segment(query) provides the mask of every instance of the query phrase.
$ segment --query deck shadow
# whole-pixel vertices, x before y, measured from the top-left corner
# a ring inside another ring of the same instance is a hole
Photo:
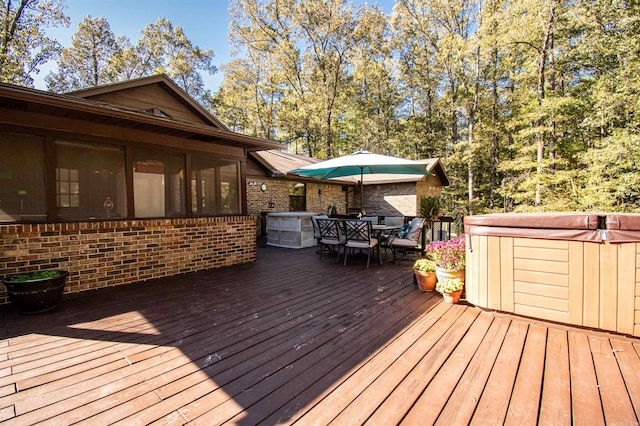
[[[65,296],[55,311],[36,316],[22,316],[2,306],[5,337],[10,342],[30,341],[32,336],[47,336],[46,340],[31,347],[32,356],[58,354],[50,366],[21,381],[25,396],[39,388],[54,407],[29,405],[24,419],[40,420],[57,405],[60,419],[82,419],[79,413],[101,423],[123,420],[146,423],[158,420],[196,419],[209,424],[226,421],[241,424],[290,422],[373,354],[381,350],[426,312],[439,303],[439,298],[418,291],[413,285],[410,265],[373,265],[367,270],[362,262],[354,261],[345,267],[328,258],[319,260],[314,249],[292,250],[267,247],[259,249],[258,260],[254,263],[158,279],[147,282]],[[89,386],[108,386],[112,391],[97,397]]]

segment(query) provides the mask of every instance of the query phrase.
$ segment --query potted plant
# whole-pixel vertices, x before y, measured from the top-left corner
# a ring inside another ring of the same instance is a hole
[[[426,256],[433,261],[436,267],[436,274],[439,281],[449,278],[460,278],[464,283],[466,263],[466,239],[464,233],[456,238],[446,241],[436,241],[429,244],[425,249]]]
[[[327,207],[327,213],[331,215],[335,215],[338,214],[338,210],[341,205],[345,205],[345,203],[340,201],[332,201]]]
[[[420,258],[415,261],[413,267],[416,280],[419,289],[423,291],[434,291],[436,284],[436,272],[435,265],[432,260],[424,258]]]
[[[442,294],[444,299],[446,303],[454,304],[458,303],[463,291],[464,285],[463,281],[458,278],[449,278],[437,282],[436,286],[436,290]]]
[[[69,274],[66,270],[42,270],[12,274],[5,276],[2,281],[6,288],[10,300],[13,305],[19,312],[26,313],[36,313],[48,311],[56,307],[64,291],[64,285]]]
[[[427,228],[430,228],[434,222],[438,220],[440,212],[442,205],[440,197],[436,196],[432,197],[427,197],[421,196],[420,200],[419,213],[421,217],[425,218],[426,222]]]

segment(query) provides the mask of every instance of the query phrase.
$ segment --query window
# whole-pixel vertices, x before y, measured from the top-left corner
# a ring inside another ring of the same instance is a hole
[[[186,201],[184,175],[185,155],[166,152],[138,149],[134,149],[134,189],[135,216],[140,218],[149,217],[180,217],[186,215]]]
[[[56,171],[57,193],[57,206],[61,208],[80,207],[79,194],[80,194],[79,187],[79,169],[57,168]]]
[[[46,221],[45,167],[45,147],[43,138],[35,136],[0,132],[0,222],[29,221]]]
[[[306,196],[305,198],[306,190],[306,185],[303,183],[295,183],[293,182],[289,184],[289,211],[306,211]]]
[[[196,215],[237,214],[241,213],[239,174],[239,162],[194,156],[191,162],[192,174],[191,179],[192,213]]]
[[[56,189],[58,216],[63,219],[95,219],[118,218],[127,217],[125,166],[125,154],[123,148],[99,144],[70,141],[56,141],[57,166],[56,171]]]
[[[75,140],[52,139],[48,141],[43,137],[0,131],[0,222],[45,222],[52,217],[61,220],[81,220],[131,218],[163,218],[195,216],[233,215],[242,214],[240,161],[221,159],[204,155],[191,154],[191,176],[185,176],[188,154],[150,149],[134,148],[130,151],[123,145]],[[46,153],[54,151],[56,158],[46,159]],[[133,176],[126,175],[131,166],[126,161],[132,161]],[[187,197],[191,197],[191,211],[187,212]],[[129,204],[132,199],[134,203],[133,211]]]
[[[221,183],[221,195],[222,209],[220,213],[227,214],[238,214],[241,212],[239,184],[239,162],[229,162],[220,167]]]

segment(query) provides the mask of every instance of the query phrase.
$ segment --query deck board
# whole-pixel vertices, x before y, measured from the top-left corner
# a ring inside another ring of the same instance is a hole
[[[628,393],[633,405],[637,417],[640,416],[640,389],[638,388],[640,385],[640,359],[632,343],[628,342],[612,341],[612,347],[621,372],[623,376],[625,384],[629,389]]]
[[[598,337],[591,337],[589,341],[591,347],[596,373],[600,390],[603,409],[606,423],[611,424],[635,424],[637,420],[629,395],[617,363],[610,340]]]
[[[589,336],[585,334],[572,331],[568,333],[569,347],[569,360],[571,368],[571,385],[572,413],[574,424],[592,424],[599,425],[604,424],[604,419],[596,375],[589,343]]]
[[[438,418],[439,414],[445,406],[458,382],[490,327],[493,319],[490,315],[481,313],[473,318],[474,322],[466,329],[457,324],[454,329],[463,328],[465,332],[455,346],[448,344],[451,351],[447,351],[447,356],[445,361],[402,422],[402,424],[433,424]]]
[[[531,325],[529,329],[526,339],[524,348],[511,399],[505,420],[505,424],[518,425],[536,425],[539,413],[540,397],[543,385],[544,366],[544,362],[546,347],[547,328],[537,325]]]
[[[539,421],[541,424],[566,425],[571,425],[571,410],[570,379],[568,351],[567,331],[551,328],[548,332],[547,347],[544,374],[544,386],[542,392],[542,396]]]
[[[509,327],[509,321],[502,319],[495,319],[482,342],[478,347],[471,361],[465,370],[455,389],[438,418],[438,424],[466,424],[470,422],[494,364]]]
[[[491,423],[498,424],[504,423],[520,361],[528,328],[528,325],[520,321],[511,321],[510,325],[497,357],[477,405],[470,424],[483,425]]]
[[[477,309],[469,304],[446,305],[437,293],[421,292],[414,286],[410,264],[374,263],[367,269],[362,260],[352,259],[346,267],[330,258],[319,260],[314,248],[295,250],[262,246],[254,263],[65,296],[57,309],[40,315],[20,316],[8,306],[0,306],[0,421],[7,424],[187,424],[374,424],[502,424],[637,422],[640,405],[640,339]]]

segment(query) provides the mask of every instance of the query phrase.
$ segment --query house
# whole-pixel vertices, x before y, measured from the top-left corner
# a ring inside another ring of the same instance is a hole
[[[117,285],[163,276],[255,260],[256,219],[248,215],[245,188],[247,154],[252,151],[281,148],[278,143],[231,132],[165,75],[148,77],[61,95],[0,83],[0,275],[21,271],[58,267],[71,271],[67,291],[72,292],[92,288]]]
[[[303,211],[324,213],[330,203],[340,202],[339,214],[360,210],[360,189],[358,185],[359,176],[327,180],[310,179],[286,172],[321,160],[276,150],[260,150],[249,153],[247,164],[247,200],[248,214],[257,216],[272,212]],[[370,174],[365,182],[364,204],[367,214],[382,216],[417,216],[420,197],[440,195],[442,186],[449,186],[449,181],[441,162],[438,158],[424,160],[431,175],[423,176],[384,176],[379,178]],[[264,221],[260,220],[262,230],[264,234]]]

